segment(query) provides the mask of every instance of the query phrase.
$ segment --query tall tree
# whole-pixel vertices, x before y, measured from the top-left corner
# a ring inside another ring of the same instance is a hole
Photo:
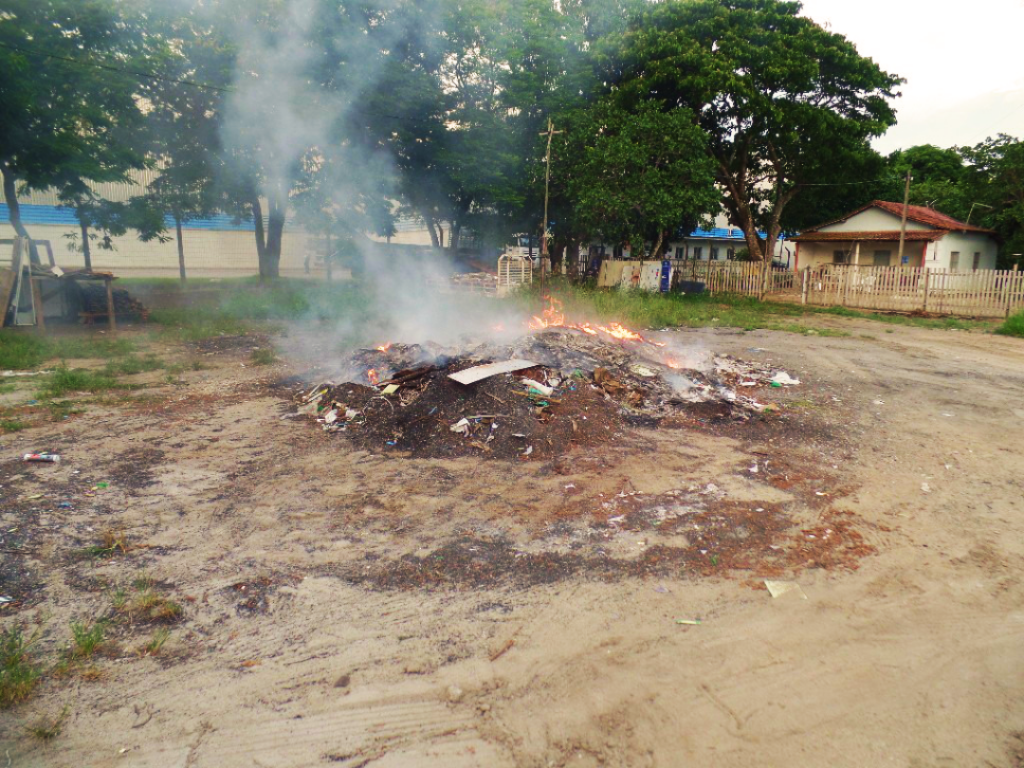
[[[83,247],[88,247],[88,224],[98,215],[89,182],[127,182],[130,170],[143,168],[146,164],[139,78],[136,72],[146,72],[162,43],[144,33],[142,19],[116,0],[9,0],[0,19],[0,97],[0,171],[12,226],[21,237],[29,236],[21,220],[17,197],[18,183],[30,188],[57,188],[64,202],[75,207],[83,230]]]
[[[1003,241],[999,262],[1004,269],[1022,263],[1021,255],[1024,251],[1024,142],[1004,133],[969,148],[962,148],[960,152],[968,164],[965,170],[964,185],[967,191],[965,203],[970,199],[970,205],[980,204],[986,207],[976,207],[971,222],[995,229]]]
[[[629,243],[637,253],[646,242],[650,242],[649,257],[658,258],[669,234],[680,227],[691,228],[718,208],[719,195],[714,186],[715,165],[705,152],[706,137],[686,109],[665,111],[655,102],[644,102],[634,111],[627,111],[608,99],[572,118],[561,162],[557,166],[559,176],[564,179],[566,196],[575,202],[574,217],[583,229],[609,242]]]
[[[867,140],[884,132],[896,120],[890,100],[900,79],[881,70],[874,62],[859,55],[853,43],[800,15],[800,3],[775,0],[693,0],[689,2],[661,1],[602,49],[601,58],[609,85],[627,107],[651,100],[663,103],[666,109],[688,108],[709,137],[707,152],[716,164],[717,180],[724,190],[723,204],[732,222],[743,230],[750,253],[764,258],[773,252],[787,207],[808,184],[833,181],[851,156],[863,152]]]

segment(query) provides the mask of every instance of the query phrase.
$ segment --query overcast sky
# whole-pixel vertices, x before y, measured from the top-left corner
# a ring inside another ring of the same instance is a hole
[[[885,70],[908,80],[896,102],[898,124],[874,144],[882,153],[919,144],[934,144],[942,147],[976,144],[1003,131],[1024,140],[1024,0],[976,0],[954,3],[949,0],[804,0],[804,14],[855,43],[860,53],[875,60]]]

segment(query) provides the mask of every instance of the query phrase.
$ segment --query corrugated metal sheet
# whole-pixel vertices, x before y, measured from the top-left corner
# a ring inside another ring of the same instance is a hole
[[[72,209],[48,205],[22,204],[21,209],[22,222],[27,226],[36,225],[53,225],[75,228],[78,224]],[[183,228],[188,229],[236,231],[254,231],[253,221],[235,223],[231,216],[223,215],[216,215],[208,218],[189,221]],[[9,222],[9,213],[7,204],[0,203],[0,221]],[[165,223],[169,230],[174,228],[174,220],[170,217],[165,217]],[[285,225],[292,222],[288,220]]]

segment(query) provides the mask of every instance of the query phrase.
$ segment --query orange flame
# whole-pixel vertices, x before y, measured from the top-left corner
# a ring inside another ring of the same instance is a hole
[[[392,347],[393,343],[389,342],[385,344],[376,348],[379,352],[385,353]]]
[[[651,340],[617,322],[612,322],[606,325],[597,325],[586,322],[580,323],[567,323],[562,302],[550,296],[545,296],[549,306],[539,315],[535,315],[529,320],[528,325],[531,330],[541,330],[554,327],[561,327],[578,330],[589,335],[597,336],[602,334],[621,341],[632,341],[649,344],[659,347],[665,347],[664,343]]]
[[[379,385],[380,380],[380,376],[378,372],[374,369],[369,369],[366,374],[368,379],[373,386]]]

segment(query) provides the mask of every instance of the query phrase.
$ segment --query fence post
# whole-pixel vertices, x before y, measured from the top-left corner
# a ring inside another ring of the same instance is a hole
[[[847,303],[850,273],[850,269],[849,265],[842,265],[840,268],[840,272],[842,284],[842,290],[841,305],[839,306],[845,307]]]
[[[1012,300],[1011,284],[1015,281],[1017,275],[1016,271],[1010,273],[1006,273],[1003,286],[1003,295],[1004,313],[1005,317],[1009,317],[1011,312]]]
[[[924,272],[923,287],[923,300],[922,311],[927,314],[928,311],[930,284],[930,271],[926,267],[922,267]]]
[[[809,267],[805,267],[801,274],[802,275],[801,294],[801,304],[806,305],[808,297],[809,273]]]

